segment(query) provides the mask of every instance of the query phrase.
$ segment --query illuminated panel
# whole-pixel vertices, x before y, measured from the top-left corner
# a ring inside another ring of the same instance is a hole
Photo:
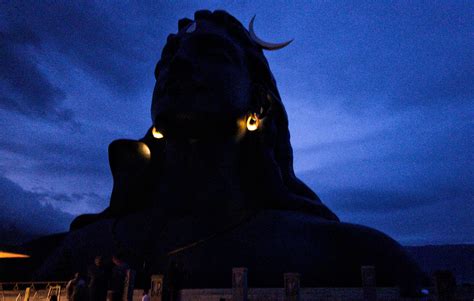
[[[0,258],[29,258],[30,256],[28,255],[16,253],[0,251]]]

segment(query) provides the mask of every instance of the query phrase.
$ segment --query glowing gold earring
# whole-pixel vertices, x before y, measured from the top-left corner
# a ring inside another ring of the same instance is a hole
[[[162,139],[164,137],[162,133],[155,129],[157,128],[153,127],[152,130],[152,134],[154,138],[158,139]]]
[[[247,119],[247,129],[250,131],[254,131],[258,129],[259,123],[259,118],[258,118],[256,113],[252,113]]]

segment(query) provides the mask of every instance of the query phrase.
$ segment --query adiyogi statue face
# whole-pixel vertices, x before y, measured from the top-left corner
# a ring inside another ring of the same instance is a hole
[[[294,175],[287,116],[274,79],[262,50],[274,50],[282,48],[292,41],[276,44],[265,42],[256,36],[253,30],[253,18],[247,31],[239,21],[224,11],[197,11],[193,20],[187,19],[180,20],[178,33],[169,35],[155,71],[156,82],[152,104],[153,136],[164,141],[163,177],[155,196],[183,201],[173,203],[178,208],[195,208],[197,203],[214,209],[226,202],[238,207],[253,206],[258,203],[285,208],[297,208],[315,212],[320,216],[337,220],[336,216],[322,204],[317,196]]]
[[[153,98],[153,119],[155,128],[169,138],[174,138],[175,127],[179,128],[190,137],[204,135],[209,131],[222,126],[219,122],[232,120],[249,113],[251,106],[251,80],[244,50],[241,44],[228,33],[227,29],[208,20],[197,20],[180,30],[178,34],[169,37],[161,59],[157,66],[156,83]],[[210,128],[198,132],[196,127],[202,126],[207,123]]]
[[[201,138],[225,133],[242,136],[242,126],[247,124],[250,131],[257,129],[259,120],[268,108],[269,99],[259,99],[264,86],[270,86],[276,91],[275,84],[262,50],[261,42],[266,47],[282,48],[282,44],[266,44],[253,34],[253,30],[249,32],[233,17],[222,11],[211,12],[207,11],[198,11],[195,15],[195,20],[184,19],[180,21],[178,34],[170,34],[155,71],[156,83],[153,95],[152,114],[155,130],[172,139],[178,137]]]

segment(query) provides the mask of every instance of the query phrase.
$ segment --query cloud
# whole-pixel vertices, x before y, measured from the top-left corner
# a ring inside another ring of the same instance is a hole
[[[83,208],[96,209],[105,201],[101,196],[94,193],[87,192],[83,193],[58,193],[51,190],[39,189],[29,191],[24,189],[14,182],[4,176],[0,176],[0,202],[1,206],[0,215],[0,239],[4,244],[9,243],[20,243],[39,236],[44,235],[67,231],[74,217],[82,213]]]
[[[73,216],[62,211],[44,202],[45,195],[43,194],[27,191],[22,188],[17,184],[7,178],[0,176],[0,202],[2,205],[0,212],[0,219],[3,225],[27,233],[39,235],[40,234],[49,234],[68,230],[69,223],[73,220]]]
[[[347,175],[348,167],[339,166],[324,174],[319,170],[299,174],[302,180],[309,184],[325,204],[339,216],[342,221],[352,223],[366,225],[386,233],[404,245],[464,243],[472,243],[474,224],[472,219],[474,192],[469,175],[460,175],[457,181],[449,174],[445,177],[427,174],[411,175],[408,168],[406,178],[397,175],[398,170],[388,171],[383,165],[369,169],[363,163],[357,167],[351,167],[354,171]]]
[[[393,191],[385,190],[381,187],[374,187],[372,190],[368,189],[361,189],[345,188],[329,191],[325,191],[324,195],[331,200],[332,206],[338,210],[353,213],[365,213],[369,214],[378,213],[384,213],[412,209],[416,209],[428,206],[434,205],[439,202],[448,202],[455,199],[461,199],[468,200],[474,196],[474,190],[467,187],[459,187],[462,185],[451,185],[453,186],[439,187],[435,190],[419,191]]]
[[[34,52],[40,49],[40,40],[30,29],[23,27],[19,27],[9,32],[4,32],[0,31],[0,55],[2,59],[0,63],[0,108],[1,108],[37,118],[69,123],[74,122],[73,113],[69,110],[63,109],[61,105],[65,98],[65,92],[53,85],[44,73],[40,69],[37,62],[34,59]]]
[[[335,200],[332,203],[335,208],[349,212],[364,212],[368,213],[381,212],[390,212],[398,210],[404,210],[410,208],[418,208],[440,200],[436,198],[434,200],[431,195],[420,195],[397,191],[382,191],[374,190],[352,189],[342,189],[326,194],[330,198]]]
[[[106,144],[103,149],[98,149],[96,145],[92,143],[78,143],[66,135],[61,139],[56,140],[50,137],[45,137],[51,141],[45,142],[43,136],[35,135],[26,139],[17,139],[10,137],[6,138],[0,142],[0,152],[7,153],[15,157],[18,161],[28,162],[30,167],[30,172],[34,171],[41,174],[53,174],[62,176],[73,175],[88,177],[100,174],[108,177],[108,162]]]
[[[112,92],[116,92],[128,95],[135,93],[141,89],[144,81],[144,76],[142,72],[145,63],[150,58],[154,60],[153,53],[142,51],[144,40],[150,42],[147,38],[136,39],[135,27],[123,26],[123,19],[127,16],[126,11],[121,11],[113,7],[102,7],[92,2],[64,2],[51,5],[51,3],[34,1],[26,1],[12,5],[5,5],[5,17],[11,28],[27,28],[35,33],[43,46],[43,52],[52,52],[66,56],[69,62],[90,73],[98,80],[110,88]]]
[[[33,191],[41,198],[41,203],[50,205],[54,208],[63,212],[76,216],[84,213],[84,209],[86,208],[91,211],[87,213],[99,212],[102,204],[106,202],[107,200],[97,194],[92,192],[76,193],[67,194],[65,193],[58,193],[38,188]]]
[[[344,221],[359,224],[363,224],[377,229],[391,236],[398,241],[405,245],[444,244],[473,243],[474,231],[474,223],[472,219],[473,206],[471,193],[471,197],[462,196],[444,199],[442,198],[436,198],[429,204],[420,207],[415,206],[407,207],[401,210],[371,211],[357,211],[355,204],[353,211],[347,211],[335,210]]]

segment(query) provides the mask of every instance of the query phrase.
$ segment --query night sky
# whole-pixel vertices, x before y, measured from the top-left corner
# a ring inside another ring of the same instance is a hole
[[[386,233],[405,245],[474,243],[473,167],[474,33],[474,5],[472,1],[379,1],[367,2],[321,1],[296,3],[271,1],[187,2],[148,2],[120,4],[65,1],[61,4],[45,1],[1,1],[0,9],[0,230],[33,235],[65,231],[75,215],[102,211],[107,206],[112,187],[112,178],[108,167],[107,146],[115,139],[124,138],[137,139],[143,136],[151,124],[150,110],[155,68],[168,34],[177,32],[177,21],[199,9],[225,9],[246,25],[256,13],[255,31],[265,40],[279,42],[294,38],[294,42],[283,50],[266,53],[289,116],[296,172],[343,221],[368,225]]]

